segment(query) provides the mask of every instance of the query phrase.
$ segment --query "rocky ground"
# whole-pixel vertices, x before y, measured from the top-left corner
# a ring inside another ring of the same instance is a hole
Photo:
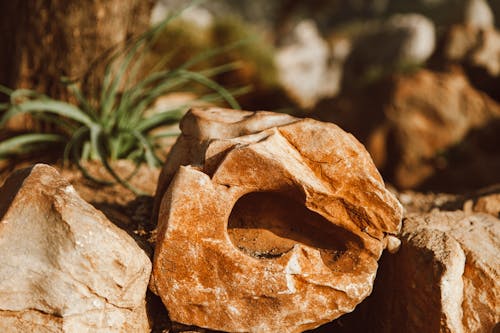
[[[96,207],[104,212],[109,219],[128,232],[151,256],[156,236],[155,226],[151,222],[151,214],[154,202],[153,196],[136,197],[125,201],[119,198],[130,196],[129,192],[119,187],[102,189],[98,200],[94,196],[95,188],[75,170],[64,170],[63,174],[67,177],[81,195]],[[408,218],[425,219],[429,218],[437,220],[447,219],[453,223],[457,220],[463,220],[465,216],[477,216],[477,213],[486,213],[500,220],[500,183],[462,195],[444,193],[404,191],[400,192],[393,190],[404,207],[405,216],[404,225]],[[374,309],[379,309],[387,300],[382,290],[395,288],[395,283],[399,283],[398,288],[403,288],[409,281],[401,281],[395,282],[389,279],[394,277],[387,277],[396,266],[405,269],[401,263],[395,263],[390,254],[385,254],[382,259],[380,270],[381,277],[377,278],[374,288],[374,294],[366,300],[366,304],[362,304],[354,312],[310,332],[378,332],[384,331],[381,326],[375,327],[373,323],[380,325],[391,323],[394,332],[399,332],[402,324],[395,321],[397,315],[384,312],[376,319],[377,314],[373,314]],[[153,322],[153,332],[216,332],[216,331],[169,322],[166,311],[158,296],[149,293],[151,314]],[[498,274],[498,238],[493,238],[493,242],[497,247],[490,248],[491,258],[496,267]],[[156,179],[160,170],[144,170],[141,174],[144,179]],[[421,253],[417,252],[410,258],[395,259],[403,262],[410,261],[424,260]],[[483,235],[477,235],[474,241],[480,243],[484,241]],[[491,282],[481,288],[492,288],[495,283]],[[359,325],[367,320],[371,320],[367,326]],[[155,186],[150,186],[149,191],[153,193]],[[500,221],[489,218],[497,225]],[[419,318],[424,323],[428,318]],[[411,289],[416,294],[419,290]],[[405,306],[398,303],[398,307]],[[406,295],[410,298],[416,296]],[[486,217],[479,215],[481,219]]]
[[[260,66],[245,58],[242,67],[232,80],[257,83],[256,93],[241,98],[245,108],[290,108],[285,110],[311,119],[297,119],[286,114],[250,113],[222,109],[192,110],[184,120],[183,131],[163,170],[141,166],[130,182],[146,194],[138,196],[118,185],[101,186],[84,177],[76,167],[61,165],[53,155],[31,156],[27,159],[0,163],[0,252],[9,254],[0,256],[0,332],[97,330],[172,332],[218,332],[178,322],[232,331],[298,332],[317,327],[307,332],[499,332],[500,310],[500,35],[493,11],[484,0],[462,1],[464,6],[455,8],[446,0],[439,4],[451,10],[447,18],[430,8],[401,13],[395,1],[380,1],[381,17],[331,30],[329,19],[320,13],[325,3],[318,0],[309,20],[292,15],[303,6],[284,1],[265,8],[289,8],[290,15],[275,17],[285,29],[264,24],[264,29],[273,30],[275,77],[263,79],[258,72],[269,65],[267,57]],[[219,10],[231,10],[231,3],[221,7],[203,6],[183,19],[210,24]],[[87,161],[85,166],[93,176],[108,178],[102,164]],[[121,176],[129,175],[135,168],[128,160],[112,164]],[[339,19],[357,8],[351,0],[330,15]],[[52,165],[57,171],[43,164],[9,178],[12,171],[31,166],[37,161]],[[226,218],[229,230],[213,222]],[[250,1],[237,3],[259,12]],[[274,190],[288,196],[258,193]],[[189,165],[174,179],[181,165]]]
[[[439,327],[447,327],[457,332],[489,332],[498,320],[498,278],[499,272],[498,253],[499,249],[500,183],[461,194],[391,190],[403,205],[404,209],[403,227],[398,236],[402,240],[401,248],[395,254],[385,253],[379,262],[379,267],[372,294],[353,311],[310,332],[400,332],[402,327],[409,332],[433,331]],[[87,179],[75,168],[62,168],[56,164],[62,175],[75,189],[82,198],[104,213],[106,217],[121,229],[126,231],[152,260],[157,233],[153,216],[154,206],[154,195],[160,170],[141,167],[132,183],[150,195],[137,196],[120,186],[98,186]],[[152,332],[217,332],[210,330],[171,322],[160,298],[148,290],[146,298],[146,310]],[[132,171],[134,166],[128,161],[119,161],[114,165],[123,175]],[[87,166],[93,175],[105,175],[102,165],[89,163]]]

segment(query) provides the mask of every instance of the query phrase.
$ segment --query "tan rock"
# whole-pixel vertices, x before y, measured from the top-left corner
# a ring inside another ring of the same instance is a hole
[[[500,31],[493,29],[495,28],[482,29],[471,26],[456,25],[451,27],[447,35],[444,47],[444,54],[447,59],[471,66],[482,69],[486,72],[482,75],[489,75],[497,78],[500,74]]]
[[[494,14],[491,9],[486,0],[467,0],[464,13],[464,22],[466,25],[478,28],[490,28],[494,27]]]
[[[451,212],[434,211],[423,215],[415,213],[403,221],[402,244],[399,252],[384,261],[381,266],[373,294],[365,309],[364,321],[371,323],[371,331],[385,333],[416,332],[490,333],[500,320],[500,220],[488,214],[467,214],[461,211]]]
[[[474,204],[473,209],[476,212],[480,212],[490,214],[496,217],[500,218],[500,193],[492,193],[494,194],[485,195],[478,198]]]
[[[386,240],[387,236],[398,232],[402,213],[401,205],[386,188],[368,154],[355,138],[334,125],[267,112],[249,112],[213,108],[191,110],[181,122],[182,133],[160,178],[157,197],[161,199],[157,242],[151,286],[162,299],[173,321],[219,330],[242,332],[299,332],[313,328],[349,312],[370,293],[377,268],[377,261],[388,242],[395,246],[397,242]]]
[[[321,99],[334,96],[339,92],[342,75],[342,65],[349,51],[350,45],[344,42],[343,48],[348,50],[342,52],[342,45],[338,44],[336,48],[330,48],[327,42],[322,38],[314,21],[310,20],[303,20],[295,28],[293,32],[293,42],[277,50],[275,60],[277,68],[279,81],[285,90],[298,105],[305,109],[311,109]]]
[[[8,178],[0,191],[0,286],[0,332],[148,332],[149,328],[145,305],[145,294],[152,263],[131,237],[107,220],[105,216],[79,197],[72,186],[50,166],[39,164],[31,168],[18,171]]]

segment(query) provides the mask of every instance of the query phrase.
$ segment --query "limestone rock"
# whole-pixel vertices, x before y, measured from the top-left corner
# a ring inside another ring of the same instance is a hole
[[[500,193],[494,193],[486,195],[477,198],[473,206],[473,210],[476,212],[480,212],[490,214],[496,217],[500,218]]]
[[[500,220],[488,214],[467,214],[461,211],[451,212],[434,212],[422,215],[416,213],[404,220],[402,234],[402,243],[400,251],[383,263],[371,302],[367,308],[370,314],[366,321],[372,321],[373,332],[443,332],[484,333],[491,332],[500,319],[500,262],[499,258],[500,240]]]
[[[468,0],[465,7],[464,19],[464,23],[467,25],[479,28],[490,28],[494,27],[494,15],[486,0]]]
[[[486,72],[482,75],[488,75],[492,77],[496,77],[500,76],[500,32],[494,28],[486,29],[482,29],[472,26],[455,25],[451,27],[447,35],[444,48],[444,54],[447,59],[459,62],[467,66],[482,69]]]
[[[161,204],[151,287],[162,299],[173,321],[219,330],[239,332],[299,332],[313,328],[349,312],[370,293],[377,268],[377,261],[388,242],[397,245],[389,236],[398,233],[402,212],[401,205],[387,189],[365,149],[355,138],[334,125],[267,112],[249,112],[213,108],[191,110],[181,122],[182,135],[173,149],[160,178],[157,199]]]
[[[398,14],[389,18],[389,19],[385,24],[384,30],[396,32],[399,32],[401,37],[400,42],[400,48],[397,60],[401,62],[406,62],[419,64],[425,62],[432,54],[434,50],[436,41],[435,42],[436,36],[435,27],[432,21],[420,14]],[[393,42],[399,42],[396,38]]]
[[[349,51],[350,45],[346,40],[331,49],[328,44],[320,35],[314,22],[307,20],[298,24],[294,31],[295,40],[291,43],[279,49],[276,56],[276,64],[278,71],[278,76],[281,83],[290,96],[303,108],[308,109],[313,107],[320,99],[334,96],[339,92],[342,73],[342,64]]]
[[[152,263],[130,236],[107,220],[105,216],[83,200],[68,182],[63,179],[53,167],[39,164],[29,168],[18,171],[8,178],[0,191],[0,286],[0,332],[147,332],[149,328],[144,299]]]

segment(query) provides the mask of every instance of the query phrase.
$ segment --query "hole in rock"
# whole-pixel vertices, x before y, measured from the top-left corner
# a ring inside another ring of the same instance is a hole
[[[276,258],[291,250],[298,243],[319,249],[323,261],[330,269],[341,270],[353,270],[357,260],[349,250],[360,247],[361,243],[357,236],[340,227],[336,226],[320,215],[308,209],[301,203],[283,194],[271,192],[255,192],[244,195],[237,201],[230,215],[228,223],[228,233],[233,244],[245,254],[258,258]]]

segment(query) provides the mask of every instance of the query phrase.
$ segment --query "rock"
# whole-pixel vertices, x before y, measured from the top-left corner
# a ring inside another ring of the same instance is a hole
[[[355,138],[334,125],[268,112],[249,112],[212,108],[190,110],[181,123],[182,135],[174,147],[160,177],[156,198],[160,202],[158,234],[151,285],[152,290],[161,297],[173,321],[217,330],[245,332],[300,332],[313,328],[349,312],[370,293],[377,268],[377,260],[388,243],[395,249],[397,242],[387,237],[398,232],[402,211],[400,204],[386,188],[368,154]]]
[[[104,215],[80,198],[71,185],[59,175],[55,169],[47,165],[40,164],[15,172],[0,189],[0,309],[0,332],[145,332],[150,331],[144,301],[151,268],[151,263],[146,255],[127,234],[108,221]]]
[[[484,68],[490,75],[496,77],[500,76],[500,32],[497,30],[487,30],[481,32],[479,36],[477,46],[470,55],[470,60],[473,65]]]
[[[335,103],[314,114],[317,119],[333,122],[357,136],[366,146],[377,166],[388,179],[400,189],[422,188],[426,189],[461,190],[481,187],[500,181],[497,167],[500,166],[500,157],[497,144],[500,125],[500,105],[486,95],[474,89],[463,74],[456,72],[440,73],[421,70],[413,74],[396,76],[387,81],[382,81],[355,94],[341,96]]]
[[[421,65],[431,56],[435,48],[435,28],[433,22],[420,14],[399,14],[391,17],[387,20],[374,25],[357,36],[352,47],[352,51],[349,55],[345,64],[343,82],[343,89],[350,90],[385,75],[408,67]]]
[[[435,27],[433,23],[424,16],[417,14],[398,14],[389,18],[389,19],[381,31],[394,32],[394,33],[399,32],[401,35],[406,34],[401,40],[399,54],[395,55],[398,57],[397,61],[404,62],[415,63],[417,64],[425,62],[433,53],[435,46]],[[394,42],[398,42],[396,39]]]
[[[446,38],[444,50],[445,57],[452,61],[459,62],[464,65],[485,70],[486,74],[497,78],[500,74],[500,31],[493,29],[481,29],[471,26],[466,26],[456,25],[451,27]]]
[[[500,31],[492,27],[479,27],[472,25],[453,25],[448,30],[444,39],[442,57],[445,62],[459,65],[464,68],[467,75],[470,81],[476,88],[485,92],[495,100],[500,101],[500,92],[498,88],[500,84]]]
[[[157,1],[153,7],[151,13],[150,24],[153,25],[158,23],[165,19],[169,15],[174,14],[182,8],[186,8],[180,14],[180,18],[195,25],[201,29],[209,29],[213,25],[214,19],[213,15],[210,11],[203,7],[198,5],[192,5],[187,8],[185,7],[185,3],[180,4],[176,4],[168,1]]]
[[[500,221],[494,217],[484,214],[476,214],[470,215],[460,211],[450,212],[434,212],[422,215],[416,214],[409,216],[403,223],[401,248],[398,253],[383,261],[373,295],[366,309],[369,316],[363,319],[371,323],[372,332],[465,332],[469,333],[491,332],[500,319],[500,263],[498,254],[500,246]]]
[[[480,28],[494,28],[494,15],[486,0],[468,0],[466,4],[464,16],[464,24],[470,26]]]
[[[294,31],[294,41],[288,45],[281,48],[277,51],[276,58],[276,64],[278,71],[278,77],[285,90],[296,101],[301,108],[308,109],[313,108],[318,101],[323,98],[335,96],[339,92],[342,73],[342,64],[349,51],[350,45],[346,40],[337,44],[335,48],[331,50],[328,44],[320,35],[314,22],[309,20],[305,20],[298,24]]]
[[[494,216],[500,219],[500,193],[494,193],[492,194],[486,195],[479,197],[476,201],[473,206],[473,211],[478,212],[486,213]]]
[[[384,142],[388,145],[394,144],[398,146],[400,153],[400,159],[394,174],[394,178],[399,185],[404,188],[414,187],[431,175],[438,168],[444,168],[446,165],[439,165],[439,155],[448,148],[451,148],[464,139],[470,131],[483,127],[491,120],[500,118],[500,106],[483,94],[473,89],[462,75],[448,74],[436,74],[423,70],[410,77],[402,77],[397,81],[391,103],[386,110],[386,114],[391,127],[394,143],[388,137]],[[376,145],[376,138],[372,136],[372,141],[368,143],[368,148]],[[440,163],[447,163],[444,159]]]

